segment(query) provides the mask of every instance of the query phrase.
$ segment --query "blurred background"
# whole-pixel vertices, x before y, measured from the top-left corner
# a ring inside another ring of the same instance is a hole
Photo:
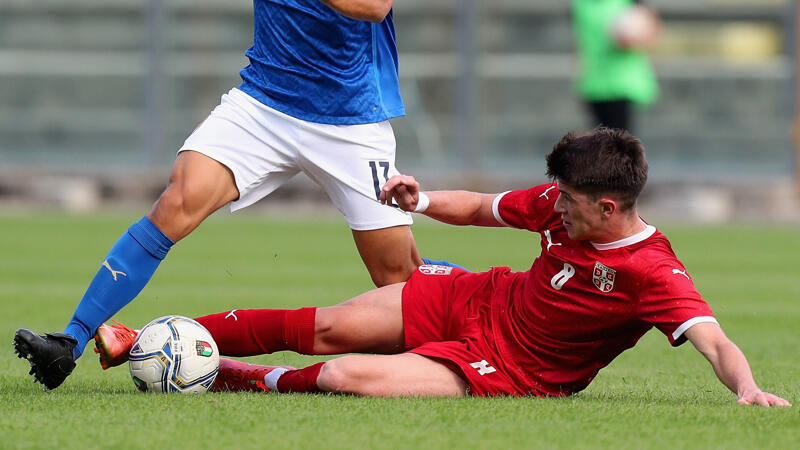
[[[252,1],[239,0],[0,0],[0,207],[37,206],[82,211],[111,205],[151,203],[164,187],[177,149],[195,126],[218,104],[220,96],[239,83],[238,70],[248,63],[242,53],[252,44]],[[797,160],[792,131],[796,106],[796,5],[790,0],[652,0],[647,3],[657,12],[664,27],[659,40],[647,51],[661,91],[656,102],[635,112],[634,132],[644,140],[651,167],[650,184],[643,198],[644,210],[667,218],[722,222],[738,220],[798,221]],[[591,128],[587,112],[574,87],[579,65],[569,0],[395,0],[394,5],[402,91],[408,114],[392,121],[397,138],[398,168],[421,179],[426,188],[462,188],[499,191],[544,182],[544,156],[566,131]],[[319,197],[317,188],[302,175],[260,205],[289,204]]]

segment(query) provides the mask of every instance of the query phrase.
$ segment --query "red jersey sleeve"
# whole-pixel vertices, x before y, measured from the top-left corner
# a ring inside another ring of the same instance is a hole
[[[494,201],[492,207],[494,216],[498,221],[510,227],[540,232],[556,219],[560,220],[559,216],[554,212],[553,207],[559,192],[555,183],[550,183],[523,190],[508,191],[497,196]]]
[[[685,331],[695,324],[705,322],[719,323],[714,317],[711,309],[698,292],[685,268],[677,259],[673,257],[651,265],[644,279],[639,297],[638,314],[639,319],[653,325],[666,335],[673,346],[678,346],[686,341]]]

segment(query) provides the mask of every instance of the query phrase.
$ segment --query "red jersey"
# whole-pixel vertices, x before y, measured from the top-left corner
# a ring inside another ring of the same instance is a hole
[[[673,347],[687,340],[683,334],[690,326],[700,322],[716,322],[711,310],[695,288],[685,268],[676,257],[666,237],[649,224],[642,232],[616,242],[600,244],[570,240],[559,214],[552,207],[559,194],[555,184],[546,184],[526,190],[513,191],[498,195],[493,206],[495,218],[509,226],[541,233],[542,250],[529,271],[505,276],[498,272],[491,302],[492,337],[503,360],[513,362],[508,368],[511,376],[535,393],[551,395],[566,395],[583,390],[603,367],[623,351],[635,345],[642,335],[654,326],[667,336]]]

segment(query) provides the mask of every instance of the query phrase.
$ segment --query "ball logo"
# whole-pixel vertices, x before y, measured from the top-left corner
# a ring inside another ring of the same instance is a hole
[[[616,270],[610,268],[598,262],[597,261],[594,267],[592,280],[594,285],[602,292],[609,292],[613,289],[616,277]]]
[[[146,382],[142,381],[142,380],[135,376],[132,377],[132,378],[138,390],[142,392],[147,392],[147,387]]]
[[[196,351],[198,356],[210,357],[213,353],[213,349],[209,343],[202,341],[196,341]]]

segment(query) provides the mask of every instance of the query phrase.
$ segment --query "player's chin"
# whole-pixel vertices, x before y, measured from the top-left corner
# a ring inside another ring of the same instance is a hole
[[[576,228],[572,223],[567,221],[563,221],[563,224],[566,231],[570,239],[575,240],[579,240],[581,235]]]

